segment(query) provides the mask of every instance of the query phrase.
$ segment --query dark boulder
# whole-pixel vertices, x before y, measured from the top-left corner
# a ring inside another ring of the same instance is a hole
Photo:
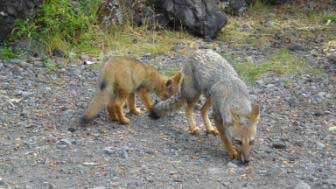
[[[119,25],[123,23],[123,16],[121,10],[120,3],[119,5],[119,0],[104,0],[99,6],[97,12],[97,19],[99,24],[102,29],[108,29],[110,28],[114,25]]]
[[[184,27],[191,33],[197,36],[202,37],[208,40],[214,39],[223,26],[227,23],[227,18],[217,7],[215,1],[211,0],[154,0],[155,13],[161,13],[169,20],[169,25],[177,29]]]
[[[35,12],[37,7],[42,3],[42,0],[0,0],[0,42],[6,39],[6,38],[11,32],[14,26],[16,18],[24,18],[32,16]]]
[[[229,14],[236,15],[241,15],[247,8],[247,4],[246,0],[218,0],[217,3],[219,7],[227,13]]]
[[[291,3],[294,1],[290,0],[263,0],[261,1],[265,4],[278,5],[279,5],[291,2]]]
[[[153,3],[154,4],[152,0],[125,0],[123,6],[126,8],[123,10],[126,10],[125,15],[129,16],[128,17],[128,20],[135,26],[140,26],[144,25],[146,26],[150,29],[160,29],[165,27],[168,25],[169,21],[165,16],[165,15],[160,12],[155,12]]]

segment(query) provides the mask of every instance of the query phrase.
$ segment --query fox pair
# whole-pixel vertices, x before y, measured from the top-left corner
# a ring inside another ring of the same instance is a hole
[[[260,109],[258,105],[251,102],[247,88],[244,82],[239,78],[237,73],[227,61],[218,54],[212,50],[198,50],[190,56],[184,64],[183,70],[170,79],[154,79],[147,78],[155,75],[144,75],[139,82],[147,80],[148,85],[138,85],[147,88],[152,85],[151,89],[159,95],[164,94],[161,99],[166,99],[154,105],[147,106],[145,99],[144,104],[150,112],[150,116],[155,119],[165,115],[183,106],[186,107],[186,115],[191,133],[197,133],[199,130],[193,118],[193,107],[201,95],[206,96],[206,101],[201,109],[201,113],[207,133],[214,134],[219,133],[220,137],[228,151],[229,156],[240,160],[244,163],[248,163],[250,159],[249,154],[255,139],[256,133],[256,126],[259,120],[260,114]],[[110,87],[109,91],[116,91],[115,88],[121,86],[118,83],[124,80],[132,80],[127,71],[131,69],[124,68],[125,70],[114,72],[107,70],[112,70],[113,64],[106,65],[102,74],[105,79],[101,80],[100,89]],[[97,112],[98,108],[97,103],[100,107],[107,102],[106,98],[110,98],[116,93],[108,92],[104,95],[101,94],[102,90],[100,90],[84,115],[82,119],[86,121],[92,118]],[[122,79],[114,84],[105,77],[106,73],[110,78],[116,78],[111,76],[122,72],[124,76]],[[212,107],[216,129],[212,127],[208,115],[208,109]],[[141,98],[141,88],[134,86],[130,96],[139,90]],[[114,107],[109,104],[108,111],[111,117],[111,113],[116,112]],[[132,113],[132,100],[128,99],[129,106]],[[154,70],[149,67],[144,67],[144,70]],[[119,112],[116,116],[120,115],[120,106],[118,106]],[[125,89],[128,86],[126,81]],[[138,75],[135,71],[133,75]],[[166,78],[162,76],[158,78]],[[156,90],[154,86],[158,86]]]

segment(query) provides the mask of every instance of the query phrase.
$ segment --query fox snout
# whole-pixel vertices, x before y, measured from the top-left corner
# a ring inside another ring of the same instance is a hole
[[[240,150],[241,150],[240,153],[240,159],[243,164],[248,164],[250,161],[250,157],[251,145],[249,143],[245,144],[247,143],[243,143]]]
[[[160,118],[161,117],[158,113],[153,110],[151,110],[149,114],[149,117],[154,120],[156,120]]]
[[[241,153],[240,157],[241,159],[241,163],[246,164],[247,164],[251,161],[250,160],[249,154],[247,154]]]

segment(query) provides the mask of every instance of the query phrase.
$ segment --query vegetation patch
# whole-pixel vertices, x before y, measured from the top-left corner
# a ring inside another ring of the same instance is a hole
[[[0,59],[5,60],[7,60],[17,58],[17,56],[11,47],[10,47],[6,44],[2,45],[4,46],[0,46]]]
[[[299,41],[314,41],[317,36],[323,37],[324,39],[329,40],[335,38],[336,18],[335,14],[325,11],[308,11],[293,5],[285,5],[277,7],[268,6],[258,2],[251,7],[250,7],[244,15],[240,17],[229,17],[229,23],[223,29],[219,38],[228,44],[232,47],[240,48],[248,45],[257,48],[269,47],[274,41],[279,40],[278,37],[279,37],[288,43]]]
[[[49,71],[47,72],[51,72],[56,71],[56,70],[64,67],[64,64],[60,64],[54,63],[56,62],[52,59],[45,57],[42,62],[44,67]]]
[[[108,31],[103,31],[98,27],[96,12],[101,0],[87,0],[79,1],[61,0],[57,1],[51,0],[44,1],[34,18],[17,20],[12,36],[9,42],[26,38],[32,39],[38,41],[43,45],[46,54],[52,55],[53,50],[57,49],[63,51],[66,57],[77,59],[82,53],[91,56],[99,56],[102,52],[107,53],[112,53],[115,55],[129,55],[136,56],[143,53],[160,54],[166,53],[173,47],[176,42],[192,39],[189,35],[183,32],[167,31],[148,31],[146,26],[140,27],[134,27],[128,22],[121,26],[116,26]]]
[[[286,49],[279,49],[271,54],[265,57],[258,63],[254,63],[247,61],[238,61],[231,55],[224,55],[233,65],[239,74],[246,80],[253,83],[263,74],[271,72],[281,75],[295,74],[300,73],[318,73],[318,70],[309,65],[307,61],[303,58],[299,57]]]

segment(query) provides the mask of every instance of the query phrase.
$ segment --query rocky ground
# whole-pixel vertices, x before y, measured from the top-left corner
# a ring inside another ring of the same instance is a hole
[[[78,120],[94,94],[98,72],[96,67],[79,64],[68,64],[64,68],[50,72],[44,67],[39,59],[0,61],[0,188],[157,188],[303,188],[336,188],[336,145],[335,134],[327,129],[336,125],[336,106],[335,63],[323,55],[322,48],[314,48],[309,44],[301,44],[301,48],[291,49],[299,56],[305,59],[312,65],[322,71],[316,74],[306,73],[279,76],[273,73],[263,74],[254,85],[249,85],[251,94],[262,106],[261,120],[258,126],[258,139],[252,153],[252,160],[247,167],[229,158],[218,137],[205,135],[199,116],[197,122],[202,130],[200,135],[191,135],[186,132],[186,121],[183,110],[156,121],[149,119],[145,112],[142,116],[128,115],[132,121],[132,126],[123,126],[109,120],[104,109],[86,129],[78,127]],[[149,54],[140,57],[143,61],[156,67],[160,70],[177,70],[183,63],[183,57],[173,50],[169,56],[153,56]],[[256,62],[278,47],[270,47],[258,49],[247,46],[242,48],[232,48],[226,44],[215,48],[219,52],[231,53],[240,58],[249,57]],[[200,42],[200,47],[205,49],[206,44]],[[143,106],[138,100],[138,105],[144,110]]]

